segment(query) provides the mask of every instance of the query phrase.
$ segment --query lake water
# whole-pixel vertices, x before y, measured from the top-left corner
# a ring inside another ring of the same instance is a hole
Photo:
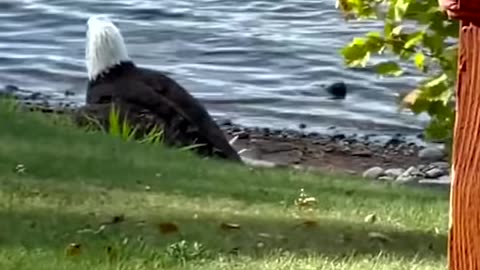
[[[403,78],[380,78],[371,72],[346,70],[338,50],[354,37],[382,27],[379,23],[345,22],[334,6],[336,0],[284,0],[268,1],[246,0],[74,0],[0,0],[0,86],[10,84],[47,93],[62,93],[67,90],[75,92],[75,96],[68,98],[80,103],[84,103],[86,79],[84,60],[85,21],[93,14],[110,14],[123,33],[131,56],[137,64],[163,70],[189,90],[193,95],[201,99],[215,117],[226,118],[243,125],[277,128],[297,128],[300,123],[305,123],[310,131],[322,131],[331,125],[350,131],[369,132],[374,131],[387,132],[416,133],[425,124],[425,119],[397,111],[395,96],[400,91],[412,89],[420,78],[411,67]],[[348,85],[350,92],[346,100],[330,100],[322,86],[342,80]]]

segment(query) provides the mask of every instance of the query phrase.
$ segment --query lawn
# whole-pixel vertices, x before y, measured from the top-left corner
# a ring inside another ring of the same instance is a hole
[[[1,124],[0,138],[0,270],[47,269],[91,270],[96,269],[316,269],[436,269],[446,269],[448,210],[448,193],[444,192],[377,183],[349,176],[316,174],[284,169],[253,169],[222,161],[201,159],[193,154],[163,147],[123,141],[101,133],[87,133],[58,120],[32,113],[11,112],[4,105],[0,109]]]

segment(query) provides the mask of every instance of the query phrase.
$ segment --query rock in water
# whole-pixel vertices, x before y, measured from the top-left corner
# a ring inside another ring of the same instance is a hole
[[[332,84],[326,88],[326,91],[331,94],[333,99],[343,99],[346,97],[347,91],[347,87],[345,83],[343,82],[337,82]]]
[[[383,168],[379,167],[373,167],[367,170],[362,174],[363,178],[372,179],[377,179],[381,176],[382,176],[384,172]]]
[[[120,31],[108,18],[101,16],[92,16],[87,23],[86,62],[88,75],[87,106],[115,104],[119,110],[122,118],[127,117],[132,121],[140,119],[144,121],[153,120],[153,124],[158,124],[162,127],[168,144],[178,146],[201,144],[211,152],[217,151],[221,157],[241,162],[241,158],[235,150],[229,143],[219,127],[201,103],[186,90],[170,77],[158,71],[136,66],[129,56]],[[106,112],[104,107],[101,111]]]

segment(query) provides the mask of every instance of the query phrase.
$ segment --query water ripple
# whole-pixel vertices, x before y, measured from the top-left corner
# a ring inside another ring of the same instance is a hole
[[[382,27],[378,22],[346,23],[334,7],[334,0],[284,0],[272,1],[250,0],[241,1],[225,0],[102,0],[1,0],[0,8],[0,85],[13,84],[26,88],[52,92],[62,92],[67,89],[76,92],[75,101],[84,102],[86,77],[84,63],[84,47],[85,21],[93,14],[106,14],[113,17],[123,32],[131,55],[139,65],[162,70],[177,80],[203,101],[215,116],[231,118],[243,124],[287,128],[297,127],[299,122],[305,123],[313,130],[320,130],[330,125],[368,132],[377,129],[394,132],[416,132],[426,120],[396,111],[395,98],[397,92],[413,88],[420,78],[413,68],[407,66],[408,76],[400,79],[380,78],[369,71],[346,70],[337,51],[353,37]],[[330,100],[324,90],[325,85],[339,80],[345,81],[352,92],[345,101]]]

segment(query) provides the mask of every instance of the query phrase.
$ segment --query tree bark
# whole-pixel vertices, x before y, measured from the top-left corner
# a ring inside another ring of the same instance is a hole
[[[480,270],[480,28],[477,24],[463,21],[461,27],[459,50],[457,91],[456,120],[454,132],[451,198],[449,232],[449,270]]]

